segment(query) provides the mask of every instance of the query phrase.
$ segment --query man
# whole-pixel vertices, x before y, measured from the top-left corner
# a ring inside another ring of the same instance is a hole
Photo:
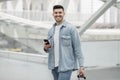
[[[79,73],[80,76],[84,76],[83,58],[83,55],[81,51],[80,42],[80,38],[78,32],[75,27],[66,21],[64,20],[64,16],[65,14],[63,6],[59,5],[55,5],[53,8],[53,16],[56,22],[57,23],[53,24],[53,27],[49,30],[48,35],[48,39],[49,43],[47,42],[44,43],[44,50],[49,53],[48,60],[48,66],[51,71],[52,69],[52,75],[53,73],[54,80],[70,80],[71,75],[72,71],[73,71],[78,69]]]

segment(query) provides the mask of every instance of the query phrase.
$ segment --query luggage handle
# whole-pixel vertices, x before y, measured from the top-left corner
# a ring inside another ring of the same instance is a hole
[[[78,80],[80,80],[80,78],[84,78],[82,79],[86,80],[86,76],[82,76],[82,77],[78,75],[77,76]]]

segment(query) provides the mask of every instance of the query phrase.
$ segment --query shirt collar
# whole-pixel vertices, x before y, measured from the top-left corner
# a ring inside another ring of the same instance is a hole
[[[66,21],[64,20],[62,24],[62,27],[66,27]],[[55,23],[53,24],[54,28],[57,24]]]

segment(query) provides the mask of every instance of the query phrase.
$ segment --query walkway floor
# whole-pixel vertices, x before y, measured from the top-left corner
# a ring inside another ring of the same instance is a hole
[[[52,76],[49,70],[48,69],[46,64],[34,63],[22,61],[9,59],[5,58],[1,58],[0,56],[0,80],[53,80],[52,77]],[[120,80],[120,67],[112,67],[110,68],[94,69],[89,69],[87,70],[86,68],[86,72],[87,80]],[[74,72],[72,76],[72,80],[77,80],[76,76],[76,72]]]

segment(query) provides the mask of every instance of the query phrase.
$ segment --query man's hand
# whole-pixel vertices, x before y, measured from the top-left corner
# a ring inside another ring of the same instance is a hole
[[[84,74],[84,67],[80,67],[78,71],[78,77],[85,78],[86,78]]]
[[[47,51],[50,47],[51,49],[51,45],[49,44],[46,43],[48,42],[44,42],[44,50]]]

